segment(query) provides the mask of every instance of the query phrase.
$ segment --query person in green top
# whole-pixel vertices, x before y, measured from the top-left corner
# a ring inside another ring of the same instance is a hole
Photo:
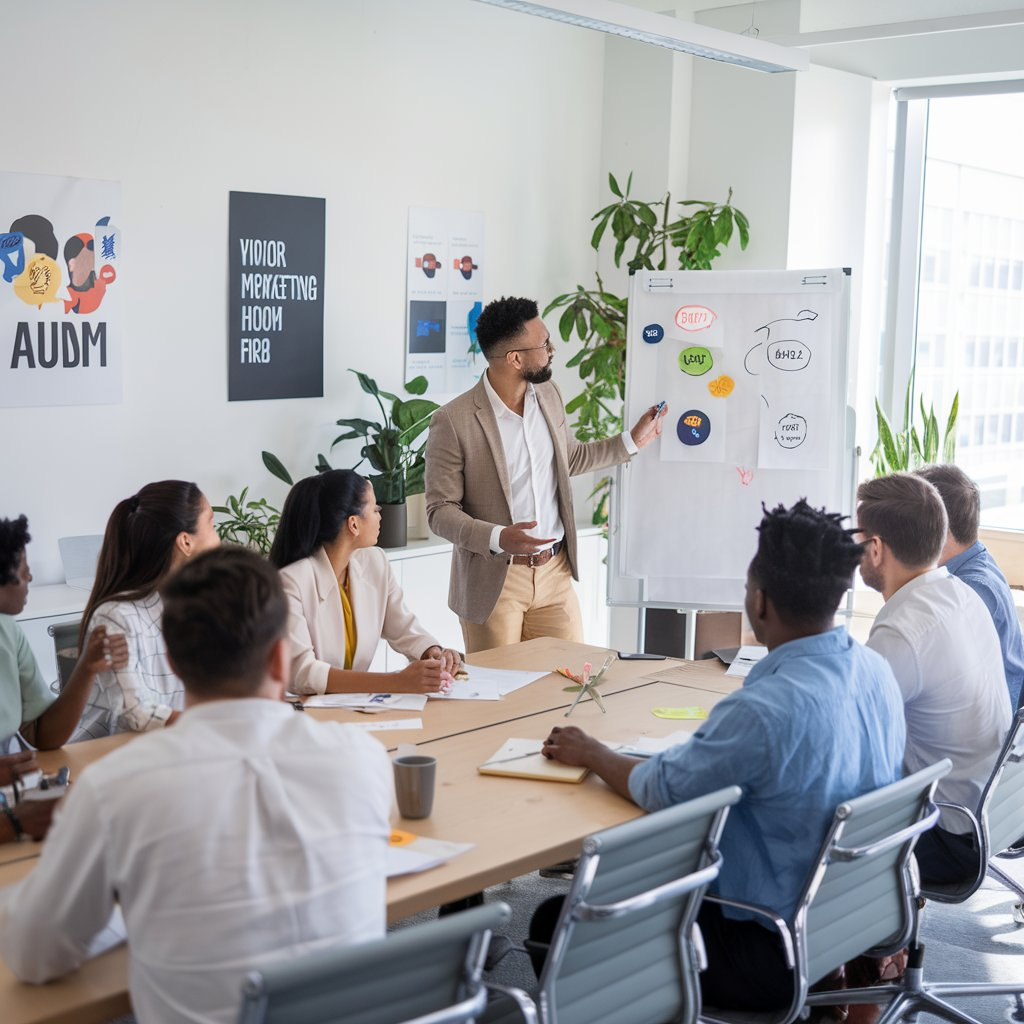
[[[123,635],[108,635],[101,628],[95,631],[63,691],[56,696],[43,677],[24,633],[15,618],[25,607],[32,578],[26,556],[26,548],[30,538],[27,518],[23,514],[15,519],[0,519],[0,755],[13,753],[27,745],[23,740],[41,749],[54,749],[66,744],[78,722],[96,672],[118,665],[127,657],[127,645]]]

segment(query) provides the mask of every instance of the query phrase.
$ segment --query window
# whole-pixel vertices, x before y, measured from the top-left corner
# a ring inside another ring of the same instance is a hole
[[[916,335],[908,364],[906,333],[888,338],[890,366],[892,404],[900,403],[911,368],[924,404],[933,406],[942,426],[955,393],[960,395],[957,461],[984,489],[983,525],[1024,527],[1024,318],[1024,140],[1016,133],[992,128],[1024,123],[1024,92],[932,97],[923,89],[896,92],[904,129],[895,142],[910,170],[904,180],[902,222],[918,224],[918,281],[902,279],[913,262],[897,260],[901,280],[886,282],[887,293],[896,295],[895,303],[916,302]],[[913,159],[923,160],[923,191],[917,189],[912,168]]]

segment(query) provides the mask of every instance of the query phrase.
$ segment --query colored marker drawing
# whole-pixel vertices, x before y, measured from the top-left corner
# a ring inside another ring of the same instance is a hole
[[[799,324],[806,328],[811,326],[818,316],[816,312],[804,309],[799,312],[796,317],[775,320],[756,329],[756,332],[765,332],[764,353],[769,363],[777,369],[785,371],[797,371],[805,369],[810,363],[812,353],[809,345],[791,336],[800,331]],[[750,373],[758,372],[749,368],[747,361],[754,350],[750,349],[744,363]]]
[[[727,375],[722,375],[708,382],[707,386],[710,393],[713,397],[720,398],[728,397],[732,392],[735,385],[733,379]]]
[[[690,376],[700,376],[708,372],[713,368],[714,360],[709,349],[702,347],[689,347],[682,350],[679,356],[679,366],[681,371]]]
[[[753,479],[755,469],[737,466],[736,470],[739,476],[739,481],[742,486],[746,487],[750,485]]]
[[[708,307],[701,305],[686,305],[678,309],[674,319],[677,326],[684,331],[693,332],[704,330],[710,327],[717,318],[717,314]]]

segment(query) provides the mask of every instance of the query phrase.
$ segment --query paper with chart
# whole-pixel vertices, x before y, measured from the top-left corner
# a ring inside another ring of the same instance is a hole
[[[642,271],[633,276],[629,308],[625,419],[631,422],[662,400],[668,406],[660,441],[617,472],[619,485],[613,492],[609,597],[612,603],[741,608],[747,566],[756,548],[762,506],[790,505],[802,496],[817,505],[843,512],[852,468],[853,435],[847,436],[847,319],[850,277],[841,269],[802,271]]]
[[[828,432],[831,362],[828,317],[812,309],[800,309],[793,315],[771,320],[758,329],[759,341],[747,354],[745,362],[756,365],[759,373],[761,394],[758,464],[759,469],[822,469],[828,466]],[[795,304],[787,297],[777,301],[779,312]]]

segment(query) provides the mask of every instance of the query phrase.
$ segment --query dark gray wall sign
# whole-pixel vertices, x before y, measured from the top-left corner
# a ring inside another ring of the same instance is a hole
[[[229,401],[313,397],[323,396],[323,297],[325,237],[325,199],[232,191],[229,195],[229,305],[228,374]]]

